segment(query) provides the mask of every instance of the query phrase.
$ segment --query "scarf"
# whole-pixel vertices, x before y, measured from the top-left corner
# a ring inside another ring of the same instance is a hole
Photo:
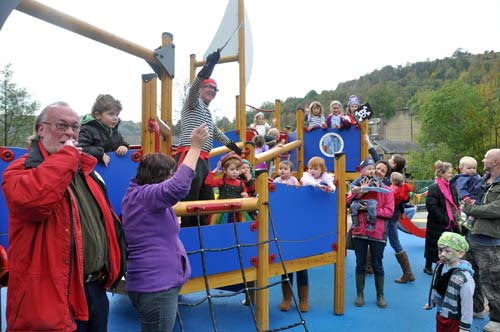
[[[436,181],[442,194],[444,195],[447,213],[449,219],[449,223],[446,228],[446,229],[450,230],[454,227],[458,226],[458,222],[455,219],[455,217],[451,208],[452,207],[454,208],[457,214],[461,214],[459,209],[454,202],[449,183],[441,178],[437,177]]]

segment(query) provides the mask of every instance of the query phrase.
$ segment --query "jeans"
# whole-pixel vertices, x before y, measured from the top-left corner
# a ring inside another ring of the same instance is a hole
[[[391,246],[394,250],[396,254],[400,254],[404,250],[400,242],[398,234],[398,222],[399,212],[396,212],[394,216],[388,221],[387,235],[389,242]]]
[[[375,276],[384,276],[384,271],[382,262],[383,258],[383,255],[386,243],[369,239],[357,238],[352,239],[356,257],[356,274],[366,274],[367,254],[368,246],[369,246],[371,255],[372,263],[373,268]]]
[[[308,274],[307,270],[302,270],[300,271],[296,271],[297,279],[297,286],[308,286]],[[288,276],[291,285],[293,285],[293,273],[289,273]],[[282,279],[283,281],[286,277],[286,275],[282,275]]]
[[[178,297],[181,287],[176,287],[163,291],[147,293],[129,291],[128,295],[132,302],[134,307],[139,313],[141,325],[141,332],[171,332],[174,326],[178,307]]]
[[[76,320],[77,328],[76,332],[106,332],[107,328],[109,309],[109,302],[105,288],[97,281],[84,283],[84,287],[89,313],[89,321],[82,321]]]
[[[406,205],[404,208],[404,213],[407,214],[409,219],[411,220],[415,214],[417,209],[417,207],[413,205]]]

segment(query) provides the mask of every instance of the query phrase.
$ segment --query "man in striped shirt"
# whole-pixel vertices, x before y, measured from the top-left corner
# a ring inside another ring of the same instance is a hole
[[[214,195],[213,188],[204,185],[204,180],[210,170],[208,159],[209,159],[209,153],[213,147],[213,138],[240,155],[242,150],[215,126],[209,107],[210,102],[214,99],[218,91],[217,84],[214,79],[210,78],[214,68],[220,57],[219,50],[208,55],[207,59],[205,64],[196,77],[191,86],[181,113],[181,128],[180,141],[176,156],[176,164],[180,165],[190,147],[190,139],[192,131],[204,123],[208,126],[209,137],[203,145],[196,167],[195,176],[192,182],[189,194],[183,199],[184,201],[205,200],[209,200],[214,199]],[[198,222],[196,215],[195,217],[182,217],[181,227],[197,226]],[[200,222],[201,226],[205,224],[206,216],[202,216]]]

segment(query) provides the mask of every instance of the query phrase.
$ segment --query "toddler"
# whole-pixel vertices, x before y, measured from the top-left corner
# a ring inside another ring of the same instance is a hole
[[[256,155],[269,150],[269,146],[265,143],[265,139],[264,136],[263,136],[258,135],[253,138],[253,141],[255,145],[255,153]],[[255,170],[258,171],[264,170],[268,170],[268,168],[266,162],[261,162],[255,165]]]
[[[299,186],[300,184],[296,177],[292,175],[293,169],[293,165],[290,161],[286,160],[281,162],[280,162],[278,171],[279,177],[278,177],[274,179],[274,183],[279,183],[288,185]]]
[[[326,172],[326,165],[324,159],[320,157],[314,157],[309,160],[307,167],[308,167],[307,172],[304,173],[301,179],[302,185],[307,186],[312,186],[317,187],[326,192],[334,192],[336,188],[334,184],[334,180],[333,176]]]
[[[374,231],[377,217],[377,192],[367,191],[369,192],[362,192],[355,195],[351,203],[350,209],[351,213],[351,218],[353,227],[359,227],[359,220],[358,216],[360,208],[366,209],[368,213],[367,222],[368,222],[367,231]],[[360,170],[361,176],[352,182],[350,186],[351,189],[355,187],[383,187],[380,181],[375,176],[375,162],[371,159],[365,159],[360,165]]]
[[[267,132],[271,127],[265,120],[264,114],[263,112],[259,112],[255,114],[254,119],[254,123],[250,125],[250,128],[252,128],[256,130],[260,136],[265,136]]]
[[[211,187],[218,187],[219,191],[218,199],[224,199],[245,198],[249,197],[245,184],[239,177],[241,173],[242,160],[240,156],[233,152],[232,152],[222,157],[216,168],[211,172],[209,172],[205,180],[205,185]],[[240,211],[238,212],[229,212],[209,215],[207,219],[207,224],[213,225],[216,224],[222,224],[246,221],[252,220],[247,211]],[[220,169],[222,167],[223,176],[219,178],[216,178],[216,174]]]
[[[121,102],[110,95],[98,95],[92,109],[92,113],[84,116],[81,121],[82,127],[78,139],[78,145],[85,152],[93,156],[103,163],[107,166],[110,161],[110,157],[105,152],[115,152],[118,156],[122,156],[127,153],[129,146],[124,140],[121,134],[119,133],[118,128],[120,122],[119,115],[122,109]]]
[[[410,197],[410,193],[413,189],[412,186],[405,182],[404,176],[398,172],[392,172],[390,178],[391,183],[390,190],[394,193],[395,205],[395,209],[399,209],[400,213],[404,213],[404,208],[403,203],[408,202]]]
[[[438,241],[439,262],[434,272],[428,302],[423,309],[428,309],[437,308],[436,323],[436,332],[461,332],[470,331],[473,318],[473,297],[475,285],[473,278],[474,272],[469,262],[461,259],[468,250],[469,246],[465,238],[459,234],[451,232],[443,232]]]
[[[459,169],[461,174],[457,174],[450,180],[450,184],[454,185],[457,191],[460,201],[465,201],[471,199],[477,204],[479,203],[478,195],[479,195],[481,183],[480,182],[480,177],[477,173],[477,161],[473,157],[465,156],[460,159],[459,164]],[[470,230],[472,229],[474,222],[474,217],[470,216],[465,217],[465,222],[462,226]]]

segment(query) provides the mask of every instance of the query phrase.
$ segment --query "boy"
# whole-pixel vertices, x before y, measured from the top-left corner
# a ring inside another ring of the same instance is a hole
[[[459,200],[462,201],[471,199],[475,201],[475,202],[479,202],[478,197],[480,190],[480,177],[477,173],[477,162],[473,157],[465,156],[460,159],[459,166],[460,174],[455,175],[450,181],[450,184],[454,185],[457,190],[459,196]],[[474,217],[467,217],[466,222],[462,225],[467,229],[471,230],[474,222]]]
[[[110,161],[110,157],[105,152],[115,152],[118,156],[122,156],[127,153],[129,146],[118,131],[118,126],[120,122],[119,115],[122,109],[121,102],[107,94],[98,96],[92,108],[92,113],[84,116],[81,121],[82,126],[78,141],[78,146],[82,147],[83,151],[93,156],[103,163],[107,166]]]
[[[451,232],[443,232],[438,241],[438,247],[440,262],[434,271],[429,298],[429,302],[423,307],[426,309],[437,308],[436,320],[436,332],[449,332],[453,331],[460,332],[470,331],[471,325],[473,318],[473,296],[475,284],[473,278],[474,272],[469,262],[461,259],[470,247],[464,237],[459,234]]]
[[[369,191],[367,192],[363,192],[354,197],[350,207],[352,223],[353,227],[358,227],[359,225],[358,213],[360,208],[366,208],[368,214],[367,223],[368,221],[367,231],[373,231],[375,228],[377,213],[377,193]],[[374,177],[375,173],[375,162],[371,159],[365,159],[360,165],[360,170],[361,176],[350,184],[350,188],[359,187],[363,184],[368,182],[368,187],[383,187],[378,179]]]

